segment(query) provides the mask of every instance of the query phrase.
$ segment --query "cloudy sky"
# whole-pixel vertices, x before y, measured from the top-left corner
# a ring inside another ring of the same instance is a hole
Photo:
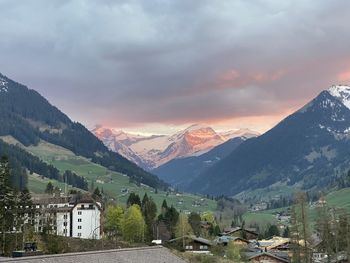
[[[319,1],[277,0],[228,1],[198,0],[142,0],[121,1],[113,0],[30,0],[26,1],[0,0],[0,72],[38,91],[73,119],[90,126],[97,124],[134,131],[157,133],[166,133],[192,123],[207,123],[219,129],[247,127],[260,131],[265,131],[332,84],[350,84],[350,2],[346,0]]]

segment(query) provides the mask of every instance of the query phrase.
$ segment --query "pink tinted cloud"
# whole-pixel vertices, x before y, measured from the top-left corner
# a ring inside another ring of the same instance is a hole
[[[348,71],[344,71],[340,73],[337,75],[337,79],[340,81],[350,81],[350,70],[346,70]]]
[[[231,69],[219,74],[217,82],[217,86],[219,89],[234,88],[242,88],[247,85],[259,85],[269,83],[276,81],[280,79],[286,75],[286,71],[281,69],[282,70],[278,70],[271,72],[262,72],[264,71],[256,72],[241,72]]]

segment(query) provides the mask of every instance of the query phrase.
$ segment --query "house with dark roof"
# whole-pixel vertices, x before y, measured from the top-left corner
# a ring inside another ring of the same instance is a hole
[[[183,245],[184,242],[184,247],[182,248],[186,250],[184,251],[188,251],[196,253],[209,253],[209,250],[213,244],[213,242],[204,238],[200,237],[197,237],[193,235],[185,235],[187,236],[177,238],[167,241],[167,243],[171,244],[175,244],[175,243]]]
[[[262,251],[264,252],[252,253],[251,254],[247,253],[247,254],[249,262],[258,263],[290,263],[290,261],[286,255],[286,257],[282,257],[284,256],[273,253],[266,252]]]
[[[235,228],[226,228],[223,233],[220,234],[223,236],[228,236],[226,235],[232,236],[243,237],[248,240],[255,240],[257,239],[259,234],[257,233],[255,229],[251,229],[238,227],[233,227]]]
[[[246,246],[250,244],[250,241],[247,240],[243,238],[234,236],[219,236],[214,240],[215,244],[227,246],[228,244],[228,243],[232,242],[237,245]]]

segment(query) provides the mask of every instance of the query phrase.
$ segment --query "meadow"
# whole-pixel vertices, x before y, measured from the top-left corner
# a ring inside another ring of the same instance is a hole
[[[168,205],[172,205],[179,211],[193,211],[197,212],[214,211],[216,208],[216,202],[201,196],[186,193],[166,192],[154,189],[145,185],[138,186],[130,181],[128,176],[109,170],[104,167],[94,163],[85,157],[77,156],[72,152],[64,148],[42,141],[36,146],[25,147],[25,149],[49,164],[51,164],[55,167],[62,173],[67,170],[70,170],[81,176],[85,177],[92,188],[98,187],[115,202],[124,205],[130,192],[135,192],[142,198],[145,193],[153,198],[159,208],[165,198]],[[38,193],[44,192],[46,186],[49,181],[63,190],[65,186],[61,183],[54,180],[49,180],[36,175],[29,175],[29,187],[31,191]]]

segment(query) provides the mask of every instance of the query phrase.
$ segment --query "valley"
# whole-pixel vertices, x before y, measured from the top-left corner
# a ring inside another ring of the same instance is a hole
[[[137,185],[131,182],[127,176],[122,174],[111,171],[102,166],[93,163],[84,157],[78,156],[68,150],[42,141],[38,146],[32,146],[26,147],[26,150],[37,156],[49,164],[51,164],[58,169],[62,173],[68,169],[87,179],[90,187],[93,183],[93,188],[97,187],[105,193],[110,198],[121,204],[126,204],[129,193],[133,192],[142,196],[146,193],[154,200],[159,208],[164,199],[170,204],[180,211],[195,211],[199,212],[212,211],[216,210],[216,205],[215,201],[203,197],[185,193],[167,192],[158,189],[156,194],[155,189],[146,185]],[[49,180],[46,179],[40,180],[36,177],[29,175],[29,190],[35,190],[39,193],[43,193],[45,189],[46,185]],[[56,181],[53,185],[57,185],[64,191],[64,184]]]
[[[0,1],[0,263],[91,263],[350,263],[350,1],[227,1],[159,1],[137,0],[130,1],[46,0],[23,1],[15,0]]]

